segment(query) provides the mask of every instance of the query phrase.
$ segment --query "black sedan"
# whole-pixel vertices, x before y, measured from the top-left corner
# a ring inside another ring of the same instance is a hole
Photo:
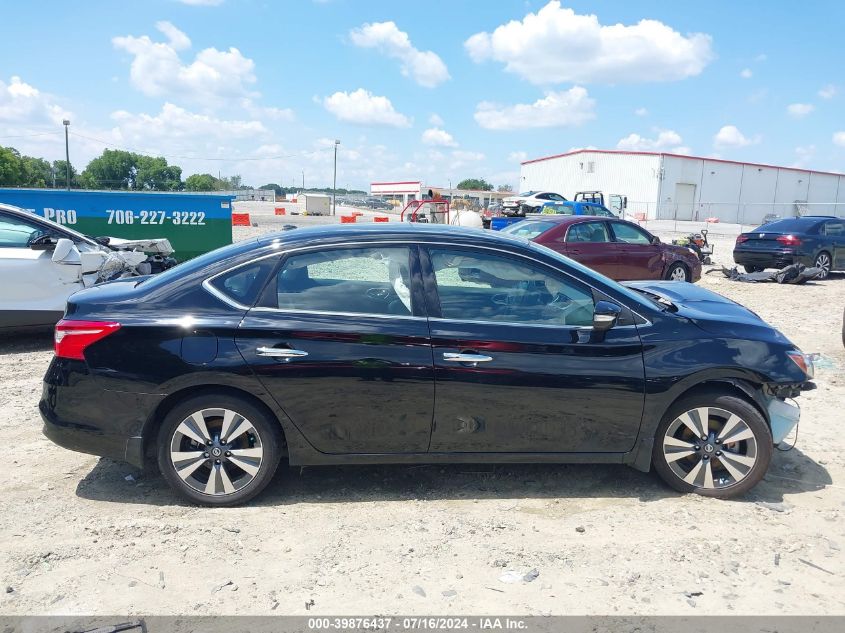
[[[211,505],[240,504],[262,491],[282,461],[292,465],[460,462],[593,462],[626,464],[643,471],[654,468],[674,489],[722,498],[746,492],[764,476],[774,449],[798,421],[797,408],[784,401],[812,387],[812,362],[780,333],[742,306],[697,286],[654,280],[620,285],[551,250],[519,238],[457,227],[399,223],[395,225],[325,226],[273,234],[219,249],[153,277],[119,280],[75,293],[55,331],[55,356],[45,376],[40,408],[46,436],[64,447],[143,465],[155,461],[169,484],[190,501]]]
[[[821,279],[827,278],[832,270],[845,270],[845,219],[826,216],[801,216],[803,217],[781,219],[761,226],[751,231],[738,236],[733,254],[735,263],[744,266],[747,272],[757,272],[767,268],[782,268],[797,263],[822,269]]]

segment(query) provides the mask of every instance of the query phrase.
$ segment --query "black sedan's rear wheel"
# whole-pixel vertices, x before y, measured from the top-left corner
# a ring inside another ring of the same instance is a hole
[[[821,279],[826,279],[830,274],[832,266],[831,258],[830,254],[825,251],[821,251],[816,257],[814,261],[814,267],[820,268],[822,271],[818,278]]]
[[[209,394],[189,398],[179,404],[167,414],[160,428],[158,438],[158,464],[163,476],[177,493],[192,502],[205,505],[226,506],[244,503],[262,491],[271,480],[280,461],[281,449],[281,435],[277,422],[269,419],[267,414],[247,400],[231,396],[217,396]]]
[[[653,463],[659,475],[673,488],[682,492],[692,492],[711,497],[728,498],[744,494],[760,481],[768,468],[773,449],[773,441],[768,425],[758,410],[748,402],[734,395],[699,394],[682,399],[669,410],[658,428],[653,451]]]

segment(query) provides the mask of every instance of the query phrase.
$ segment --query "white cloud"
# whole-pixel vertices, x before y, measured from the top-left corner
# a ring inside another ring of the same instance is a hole
[[[833,143],[841,147],[845,147],[845,131],[839,131],[834,133],[832,139]]]
[[[616,147],[621,150],[634,151],[656,151],[673,153],[678,154],[691,154],[690,148],[683,145],[683,139],[678,133],[672,130],[660,130],[655,138],[647,138],[635,133],[633,133],[619,140]]]
[[[643,117],[648,115],[649,114],[648,110],[644,107],[639,107],[641,108],[637,108],[634,112],[636,116]]]
[[[481,127],[494,130],[504,130],[534,128],[575,126],[580,125],[594,118],[595,101],[588,96],[587,90],[578,85],[566,91],[551,92],[531,104],[520,104],[505,106],[483,101],[477,105],[474,118]]]
[[[514,151],[509,153],[508,158],[508,162],[517,162],[521,163],[527,160],[527,152],[523,151]]]
[[[799,146],[795,148],[796,160],[792,166],[798,168],[807,168],[815,156],[816,150],[816,145],[808,145],[806,146]]]
[[[762,137],[758,136],[751,138],[747,138],[735,125],[724,125],[717,133],[714,138],[714,145],[718,148],[740,148],[759,143]]]
[[[818,96],[824,99],[831,99],[836,95],[838,91],[835,85],[829,84],[821,88],[818,92]]]
[[[442,127],[445,123],[443,119],[436,113],[432,113],[429,118],[429,122],[432,126],[437,127]]]
[[[746,79],[750,79],[753,75],[753,71],[749,68],[744,68],[740,73],[740,77]]]
[[[189,48],[191,43],[187,35],[169,22],[158,22],[155,27],[167,38],[167,42],[155,42],[148,36],[122,36],[111,39],[115,48],[129,52],[133,58],[130,68],[130,81],[135,88],[147,96],[175,98],[179,97],[206,105],[219,103],[230,97],[250,96],[249,85],[255,83],[254,62],[242,55],[238,49],[233,47],[226,51],[210,48],[199,51],[191,63],[183,63],[178,52]]]
[[[513,20],[496,28],[492,33],[480,32],[467,39],[464,46],[474,62],[493,60],[503,63],[506,69],[535,84],[574,82],[612,84],[679,80],[699,74],[714,56],[709,35],[694,32],[685,36],[659,21],[645,19],[633,25],[601,25],[596,15],[579,15],[554,0],[535,13],[529,13],[521,21]]]
[[[768,57],[765,53],[761,53],[757,55],[756,55],[754,59],[754,61],[759,63],[764,62],[766,61]]]
[[[12,76],[8,85],[0,78],[0,123],[37,125],[42,124],[61,125],[62,120],[69,117],[70,113],[55,103],[50,95],[43,93],[33,86],[26,83],[18,76]]]
[[[119,110],[112,113],[111,117],[117,124],[119,137],[130,143],[153,143],[163,139],[171,140],[203,138],[211,138],[221,140],[247,138],[268,132],[265,126],[258,120],[224,120],[204,114],[195,113],[170,103],[165,103],[158,114],[130,113],[124,110]]]
[[[802,118],[812,113],[815,109],[815,105],[804,103],[794,103],[787,106],[787,113],[794,118]]]
[[[450,79],[449,72],[445,64],[437,54],[431,51],[421,51],[413,46],[407,33],[400,30],[393,21],[376,23],[366,23],[360,27],[350,31],[349,35],[351,40],[356,46],[364,48],[375,48],[386,55],[400,61],[402,74],[411,78],[422,86],[432,88]]]
[[[451,134],[440,128],[436,127],[427,129],[422,133],[421,140],[423,144],[432,146],[449,147],[457,147],[457,143]]]
[[[178,0],[180,3],[191,6],[218,6],[222,4],[225,0]]]
[[[288,108],[282,108],[262,106],[255,104],[252,99],[245,98],[240,101],[241,106],[252,118],[265,119],[277,121],[285,121],[289,122],[295,120],[295,115],[292,109]]]
[[[353,92],[344,92],[338,91],[322,100],[324,107],[341,121],[363,125],[384,126],[401,128],[410,126],[411,122],[409,118],[395,110],[391,102],[387,97],[374,95],[365,89],[361,88]]]

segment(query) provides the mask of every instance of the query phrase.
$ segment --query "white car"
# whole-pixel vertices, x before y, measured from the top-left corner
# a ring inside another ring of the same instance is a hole
[[[530,191],[507,197],[502,200],[502,211],[505,216],[523,216],[527,213],[539,212],[540,208],[547,202],[557,202],[566,201],[566,198],[559,194],[553,192],[543,191]]]
[[[0,295],[0,329],[32,326],[53,325],[62,317],[68,297],[74,292],[98,283],[123,276],[149,274],[175,265],[175,259],[168,257],[173,251],[168,239],[125,240],[114,238],[96,240],[20,208],[0,203],[0,277],[2,284]]]

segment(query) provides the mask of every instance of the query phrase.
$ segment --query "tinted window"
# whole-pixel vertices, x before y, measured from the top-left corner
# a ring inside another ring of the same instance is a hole
[[[824,231],[825,235],[830,236],[841,236],[845,235],[845,223],[838,221],[830,221],[825,223],[824,227]]]
[[[305,253],[287,258],[278,274],[277,285],[277,308],[324,312],[390,315],[411,315],[413,311],[410,292],[409,249],[405,247],[370,247],[327,250]]]
[[[522,221],[511,225],[502,230],[501,232],[525,238],[526,239],[532,239],[549,230],[558,225],[558,222],[548,221]]]
[[[44,227],[37,223],[22,219],[16,216],[6,215],[0,215],[0,247],[15,247],[26,248],[31,238],[41,233],[45,232]]]
[[[611,240],[605,222],[583,222],[570,226],[567,232],[566,242],[570,243],[579,242],[610,242]]]
[[[630,224],[618,222],[613,222],[612,226],[616,241],[632,244],[641,244],[645,245],[651,243],[651,236],[640,229]]]
[[[784,219],[776,220],[770,223],[757,228],[752,232],[794,233],[803,233],[812,231],[822,222],[818,220],[795,218],[786,218]]]
[[[214,278],[210,283],[214,288],[239,304],[252,307],[256,301],[270,274],[278,262],[278,257],[271,257],[235,269]]]
[[[559,201],[565,201],[566,199],[562,196],[558,194],[554,193],[549,193],[551,194],[548,194],[549,199]]]
[[[498,255],[458,249],[431,249],[431,258],[439,295],[442,317],[448,319],[552,325],[591,326],[593,317],[593,298],[590,289],[560,273],[520,260]]]

